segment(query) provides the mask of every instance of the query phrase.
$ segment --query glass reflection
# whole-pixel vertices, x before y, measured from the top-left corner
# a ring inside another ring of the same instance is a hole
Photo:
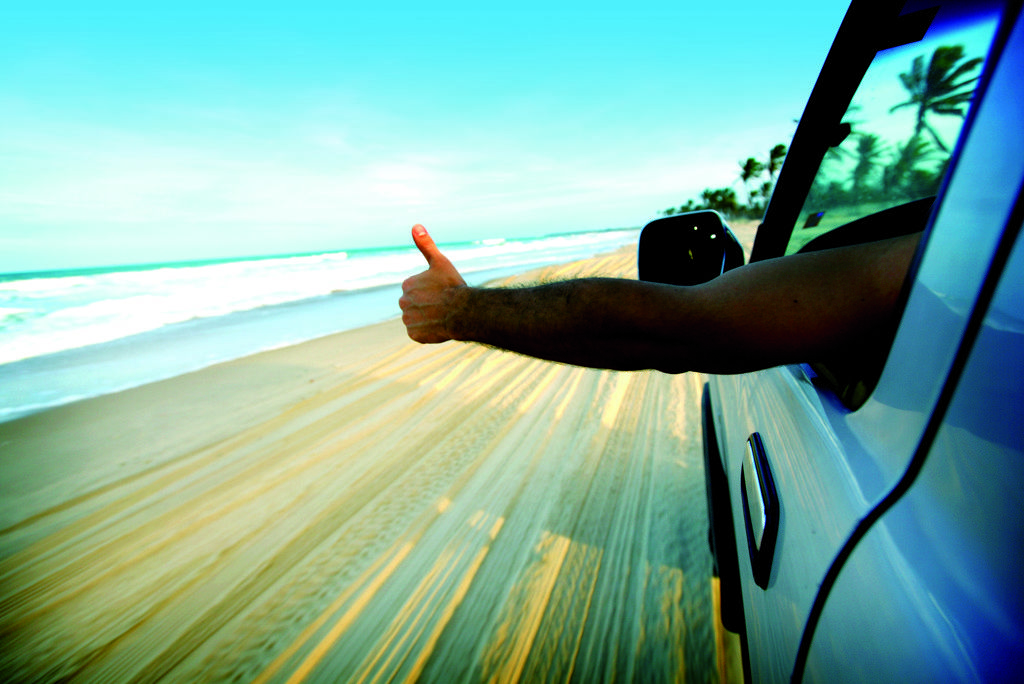
[[[951,154],[962,128],[996,28],[996,21],[988,18],[946,30],[935,26],[924,40],[879,52],[861,83],[841,122],[848,132],[841,144],[831,148],[820,166],[786,250],[787,254],[795,253],[814,238],[864,216],[936,194],[949,165]]]

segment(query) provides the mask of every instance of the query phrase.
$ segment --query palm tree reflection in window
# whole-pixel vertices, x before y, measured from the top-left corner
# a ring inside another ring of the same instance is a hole
[[[960,63],[964,58],[964,49],[962,45],[938,47],[933,54],[926,71],[923,64],[923,55],[914,59],[910,71],[902,73],[898,77],[911,98],[890,108],[890,113],[909,106],[917,106],[916,123],[912,139],[919,138],[923,131],[927,131],[938,148],[948,154],[949,150],[933,127],[927,121],[928,113],[965,118],[967,106],[973,95],[978,75],[957,82],[979,67],[984,59],[977,57]]]
[[[899,74],[900,82],[910,95],[910,99],[891,107],[890,113],[905,107],[916,107],[915,126],[911,138],[900,147],[894,163],[886,170],[885,179],[890,193],[911,197],[934,193],[948,164],[949,149],[928,119],[929,114],[965,118],[968,106],[973,96],[978,76],[964,78],[979,67],[983,60],[979,57],[964,61],[963,45],[938,47],[934,52],[926,70],[922,55],[915,58],[909,71]],[[938,166],[930,172],[922,168],[922,164],[936,158],[936,151],[931,144],[942,154]],[[930,142],[923,137],[925,131],[930,137]]]
[[[925,55],[914,56],[909,69],[895,75],[908,98],[889,107],[865,106],[883,93],[892,98],[892,88],[872,86],[867,78],[848,109],[843,121],[854,129],[842,145],[830,150],[819,169],[786,252],[792,253],[814,238],[839,226],[883,209],[936,194],[949,163],[950,147],[962,126],[979,77],[983,57],[966,58],[964,45],[943,45],[936,48],[927,60]],[[901,136],[894,113],[913,110],[912,127],[907,138]],[[950,116],[959,120],[953,127],[948,122]],[[935,117],[946,119],[942,124],[933,123]]]

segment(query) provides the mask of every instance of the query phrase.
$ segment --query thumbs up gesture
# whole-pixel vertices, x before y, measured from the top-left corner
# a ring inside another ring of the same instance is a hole
[[[412,230],[413,240],[427,262],[428,270],[406,279],[402,286],[403,294],[399,301],[403,314],[402,318],[410,338],[421,343],[440,343],[453,338],[448,326],[448,316],[453,295],[461,288],[466,287],[466,283],[450,261],[441,253],[425,228],[418,224]]]

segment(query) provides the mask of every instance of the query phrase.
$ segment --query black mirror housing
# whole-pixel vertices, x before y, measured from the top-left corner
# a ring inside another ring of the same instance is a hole
[[[638,268],[640,280],[676,285],[695,285],[712,280],[726,271],[744,265],[744,255],[742,247],[720,215],[714,211],[707,210],[680,214],[652,221],[644,227],[639,238],[638,253]]]

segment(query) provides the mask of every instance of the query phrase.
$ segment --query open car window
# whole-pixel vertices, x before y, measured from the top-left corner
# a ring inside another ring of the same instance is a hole
[[[842,119],[844,140],[829,150],[818,169],[787,244],[785,254],[832,246],[873,240],[923,229],[961,132],[972,97],[993,42],[998,22],[998,11],[982,9],[945,15],[939,11],[922,40],[877,52]],[[842,227],[843,236],[829,234]]]

